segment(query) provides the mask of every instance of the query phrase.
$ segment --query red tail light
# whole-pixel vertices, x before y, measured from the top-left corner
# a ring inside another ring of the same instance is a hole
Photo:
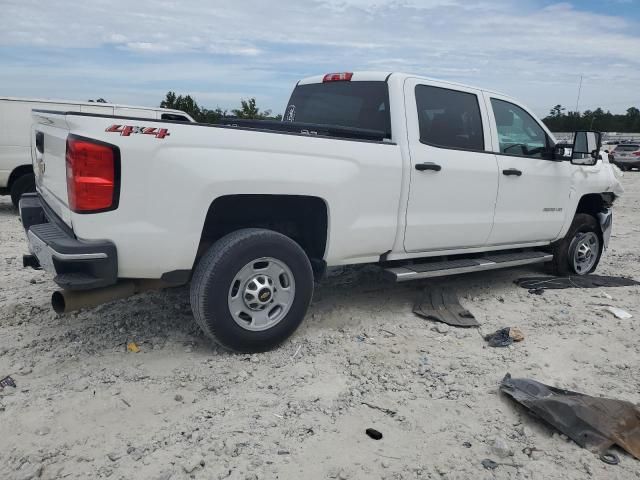
[[[639,157],[640,157],[640,151],[635,151],[637,152],[633,152],[633,155]]]
[[[323,83],[329,82],[340,81],[349,81],[352,79],[353,73],[349,72],[344,72],[342,73],[334,73],[326,74],[323,78]]]
[[[104,143],[75,136],[68,136],[66,150],[66,170],[69,207],[72,211],[79,213],[94,213],[113,210],[118,207],[120,174],[120,156],[118,147]]]

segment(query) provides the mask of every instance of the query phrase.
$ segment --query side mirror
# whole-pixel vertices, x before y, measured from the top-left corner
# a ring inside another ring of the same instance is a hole
[[[577,165],[585,165],[589,166],[597,163],[599,153],[601,145],[601,133],[593,131],[577,131],[574,135],[574,139],[571,157],[571,163]]]

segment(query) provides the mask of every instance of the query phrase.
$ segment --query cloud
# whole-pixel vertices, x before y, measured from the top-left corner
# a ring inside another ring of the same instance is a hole
[[[96,0],[91,2],[22,0],[4,0],[0,22],[0,88],[22,92],[36,72],[43,90],[68,91],[67,96],[87,87],[86,78],[91,78],[94,86],[113,92],[115,101],[147,88],[170,88],[185,92],[216,91],[220,98],[206,97],[224,107],[235,106],[226,94],[255,95],[267,103],[266,107],[280,112],[292,85],[297,78],[328,71],[372,69],[405,71],[503,90],[526,101],[543,114],[548,106],[575,98],[579,75],[585,75],[584,96],[586,103],[613,103],[637,97],[635,85],[640,84],[640,37],[635,20],[581,10],[565,2],[545,6],[534,0],[482,0],[475,2],[461,0],[280,0],[276,2],[253,0],[220,3],[189,0]],[[24,57],[6,53],[21,51]],[[148,101],[149,95],[141,95],[140,101]]]

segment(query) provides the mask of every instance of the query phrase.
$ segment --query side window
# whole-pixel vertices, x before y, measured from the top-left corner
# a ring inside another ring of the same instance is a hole
[[[417,85],[415,91],[419,121],[420,141],[427,144],[445,148],[484,151],[484,139],[481,115],[477,95],[433,86]]]
[[[163,113],[161,116],[162,121],[163,120],[178,121],[185,122],[190,122],[191,121],[184,116],[176,114],[167,113]]]
[[[500,153],[538,158],[542,158],[546,151],[548,146],[548,138],[545,132],[535,119],[522,108],[509,102],[492,98],[491,100],[498,131]]]

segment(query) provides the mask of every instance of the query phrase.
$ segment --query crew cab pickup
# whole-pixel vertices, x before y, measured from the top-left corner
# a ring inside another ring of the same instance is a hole
[[[551,133],[530,110],[512,98],[491,91],[399,73],[360,72],[322,75],[297,82],[281,122],[227,120],[224,124],[208,125],[106,115],[34,110],[32,155],[38,193],[22,196],[19,210],[30,246],[24,265],[50,270],[61,289],[53,294],[52,305],[58,313],[93,305],[148,289],[190,283],[190,299],[195,319],[207,336],[228,348],[239,351],[260,351],[273,348],[293,333],[306,314],[316,278],[331,266],[372,263],[380,266],[392,280],[402,281],[545,262],[557,273],[582,275],[594,271],[610,236],[613,202],[622,191],[606,158],[599,155],[599,133],[577,132],[571,149],[560,148]]]

